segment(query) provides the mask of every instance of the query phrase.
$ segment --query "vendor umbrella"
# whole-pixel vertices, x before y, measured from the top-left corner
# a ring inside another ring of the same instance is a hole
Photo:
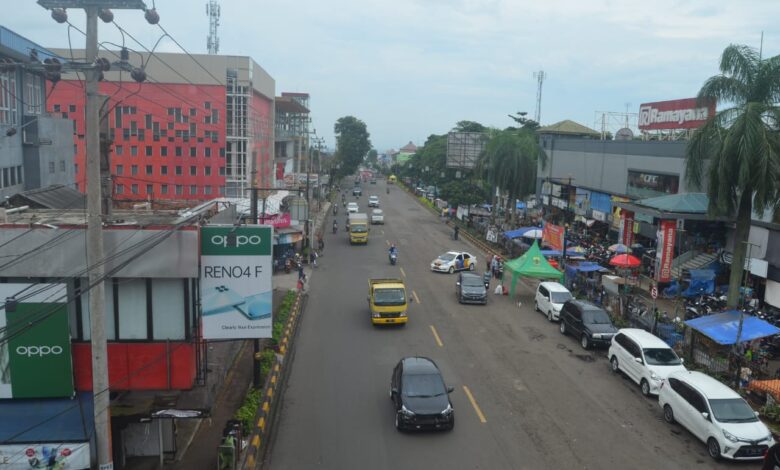
[[[615,266],[622,268],[634,268],[640,266],[641,262],[637,257],[627,254],[619,254],[610,259],[609,264]]]
[[[631,252],[630,248],[623,244],[615,244],[608,247],[608,250],[613,252],[620,253],[626,253]]]
[[[540,228],[533,228],[521,234],[523,235],[521,236],[525,238],[536,239],[542,239],[543,237],[543,230]]]

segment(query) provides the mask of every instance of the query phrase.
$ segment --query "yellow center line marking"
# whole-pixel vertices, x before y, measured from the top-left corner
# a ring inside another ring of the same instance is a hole
[[[434,326],[430,324],[430,328],[435,339],[435,340],[439,347],[443,347],[443,344]]]
[[[399,267],[401,273],[403,277],[407,277],[406,276],[404,269],[401,267]]]
[[[420,304],[421,303],[419,299],[419,298],[414,290],[412,292],[414,298],[416,302],[416,303]]]
[[[486,423],[487,421],[485,417],[477,403],[468,387],[464,385],[463,387],[464,391],[472,405],[481,423]]]

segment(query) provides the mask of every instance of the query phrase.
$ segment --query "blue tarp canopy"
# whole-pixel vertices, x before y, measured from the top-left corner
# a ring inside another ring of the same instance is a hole
[[[541,229],[538,227],[524,227],[513,230],[504,232],[503,237],[509,239],[513,239],[522,237],[525,233],[532,230]]]
[[[516,204],[516,208],[519,209],[525,209],[526,207],[526,206],[525,202],[519,201],[517,201]]]
[[[7,444],[39,443],[54,442],[88,442],[94,430],[92,393],[79,393],[74,398],[24,399],[0,400],[0,442]]]
[[[689,287],[681,293],[686,297],[693,297],[695,296],[714,293],[715,289],[715,271],[707,269],[701,269],[697,270],[690,270],[691,279]]]
[[[548,256],[559,257],[561,256],[561,251],[557,250],[541,250],[541,254],[544,256]]]
[[[731,345],[735,343],[739,326],[740,316],[740,312],[736,310],[733,310],[685,321],[688,326],[712,339],[719,344],[724,345]],[[780,329],[769,323],[756,317],[744,313],[742,330],[739,341],[744,342],[774,335],[780,333]]]
[[[581,263],[567,265],[567,269],[571,268],[576,271],[584,272],[603,271],[607,271],[607,269],[594,262],[579,262]]]

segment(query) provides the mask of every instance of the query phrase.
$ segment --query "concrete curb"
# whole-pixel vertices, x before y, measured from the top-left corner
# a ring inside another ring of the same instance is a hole
[[[245,452],[245,459],[239,467],[244,470],[254,470],[262,460],[262,455],[266,448],[265,444],[270,434],[270,426],[279,403],[278,394],[286,376],[287,363],[286,359],[290,351],[290,345],[302,312],[303,294],[299,291],[290,312],[283,336],[280,341],[275,363],[263,386],[261,394],[261,404],[255,417],[255,426],[249,440],[249,445]]]

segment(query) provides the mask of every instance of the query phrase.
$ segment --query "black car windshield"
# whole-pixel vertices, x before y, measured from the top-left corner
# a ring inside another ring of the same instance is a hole
[[[407,397],[419,397],[421,398],[439,396],[447,393],[441,376],[437,374],[415,374],[413,375],[405,375],[403,385],[403,395]]]
[[[483,279],[478,277],[472,276],[463,276],[462,281],[462,286],[467,287],[483,287],[484,283]]]
[[[378,306],[392,306],[403,305],[406,303],[404,290],[399,288],[383,288],[374,290],[374,303]]]
[[[586,324],[611,324],[610,318],[604,311],[600,310],[587,310],[583,312],[583,322]]]
[[[733,398],[729,399],[711,399],[709,402],[713,414],[716,420],[720,422],[754,422],[758,420],[752,408],[741,398]]]
[[[446,253],[444,254],[439,256],[438,259],[444,261],[450,261],[454,259],[456,255],[451,253]]]
[[[652,349],[643,349],[646,362],[648,365],[669,366],[674,366],[682,364],[679,358],[671,348],[654,348]]]
[[[564,303],[569,300],[572,299],[572,295],[568,292],[552,292],[550,293],[551,297],[551,302],[554,303],[560,303],[560,304]]]

